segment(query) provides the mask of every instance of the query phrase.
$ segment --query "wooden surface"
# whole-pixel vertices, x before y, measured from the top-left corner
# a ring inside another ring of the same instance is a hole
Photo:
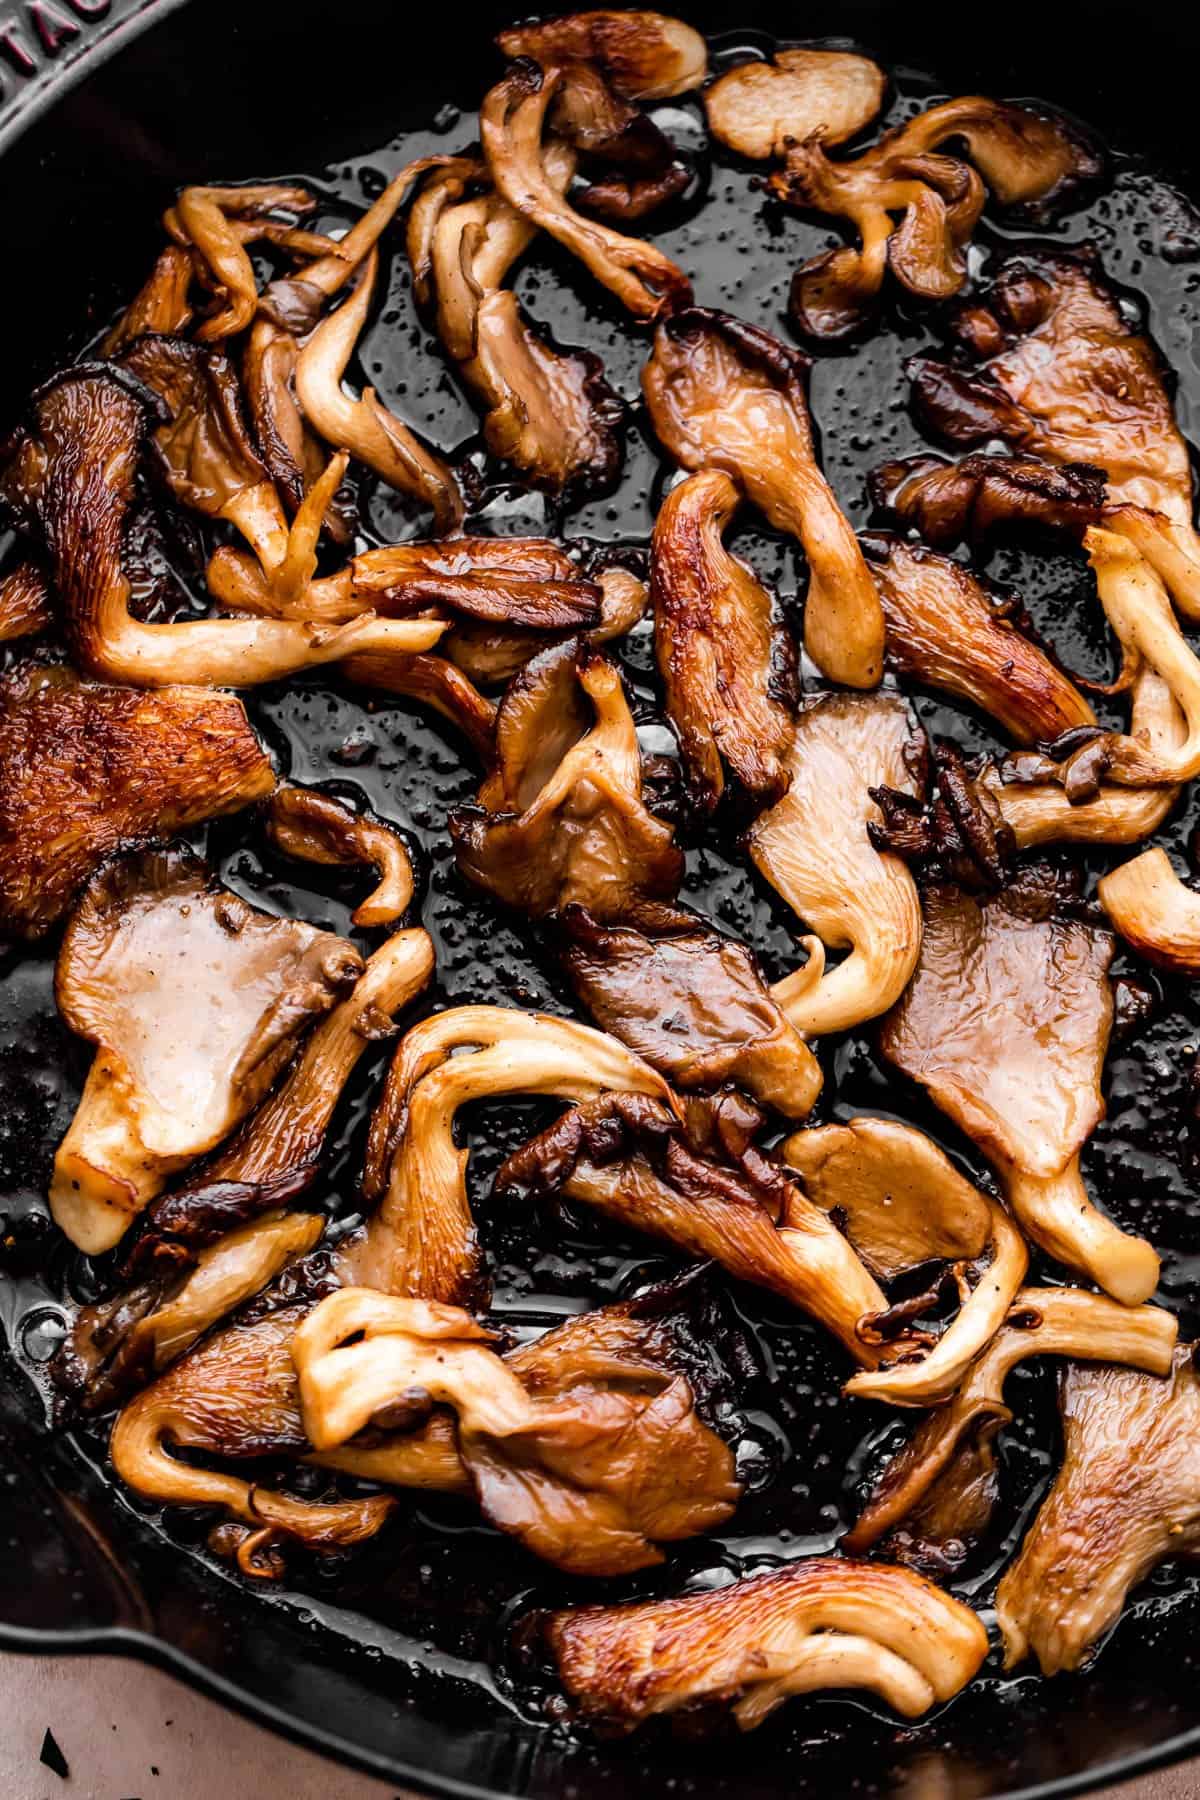
[[[0,1656],[0,1797],[4,1800],[413,1800],[390,1785],[347,1772],[310,1753],[295,1748],[196,1695],[168,1675],[115,1658],[46,1659]],[[1200,1800],[1200,1764],[1191,1764],[1105,1791],[1113,1800]],[[51,1729],[70,1770],[65,1779],[39,1761],[46,1727]]]

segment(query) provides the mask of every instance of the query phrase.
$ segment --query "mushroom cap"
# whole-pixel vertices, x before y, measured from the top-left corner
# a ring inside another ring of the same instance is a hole
[[[779,50],[771,61],[747,61],[728,71],[705,90],[704,98],[710,130],[720,142],[744,156],[759,160],[784,155],[789,139],[801,142],[815,135],[831,147],[843,143],[872,121],[881,108],[886,82],[884,72],[867,57],[847,52],[799,48]]]

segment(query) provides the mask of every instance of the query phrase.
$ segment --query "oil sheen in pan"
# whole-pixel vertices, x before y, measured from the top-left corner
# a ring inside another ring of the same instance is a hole
[[[410,1501],[382,1539],[345,1560],[292,1558],[286,1588],[262,1596],[319,1632],[330,1661],[381,1661],[394,1698],[421,1686],[422,1704],[463,1720],[503,1707],[549,1722],[538,1672],[510,1651],[511,1625],[534,1606],[711,1586],[785,1558],[831,1549],[855,1511],[861,1490],[904,1430],[888,1410],[840,1401],[841,1360],[820,1331],[774,1298],[740,1288],[731,1297],[768,1370],[738,1454],[749,1491],[726,1535],[673,1548],[667,1568],[625,1583],[572,1584],[531,1561],[463,1505]],[[457,880],[444,823],[449,807],[472,796],[478,775],[461,744],[405,702],[367,701],[360,692],[307,680],[250,696],[251,713],[294,780],[341,783],[405,827],[422,850],[422,915],[439,951],[434,1004],[474,1001],[569,1011],[565,990],[528,935]],[[476,418],[415,315],[402,255],[363,350],[364,373],[417,428],[448,450],[473,450],[485,483],[471,527],[502,533],[555,530],[608,543],[645,544],[668,471],[650,442],[636,401],[645,341],[569,259],[541,241],[517,283],[523,301],[564,342],[593,348],[632,407],[621,488],[560,520],[544,497],[497,484],[476,449]],[[43,1199],[53,1146],[71,1114],[88,1056],[58,1025],[51,999],[52,957],[43,952],[8,962],[0,990],[0,1204],[5,1215],[3,1313],[18,1360],[40,1387],[67,1308],[96,1292],[99,1273],[52,1241]],[[1160,996],[1154,1019],[1108,1058],[1108,1115],[1083,1155],[1088,1182],[1121,1224],[1145,1232],[1164,1255],[1164,1295],[1190,1338],[1200,1325],[1200,1179],[1189,1163],[1190,1068],[1200,1041],[1200,1004],[1187,989],[1136,971]],[[507,1103],[471,1117],[473,1203],[495,1271],[495,1316],[523,1336],[674,1270],[672,1258],[580,1215],[494,1208],[489,1183],[502,1157],[548,1116],[540,1106]],[[702,152],[700,189],[658,222],[657,239],[695,277],[698,299],[782,332],[787,285],[796,262],[835,241],[822,227],[784,216],[756,190],[752,172],[707,154],[699,105],[686,98],[658,110],[673,137]],[[1094,241],[1112,280],[1127,287],[1179,378],[1178,414],[1188,438],[1199,435],[1200,375],[1190,348],[1200,319],[1200,219],[1174,190],[1131,161],[1117,159],[1112,185],[1055,227],[1057,243]],[[1152,1577],[1092,1672],[1044,1683],[986,1672],[956,1705],[955,1735],[969,1734],[976,1756],[1001,1765],[1019,1688],[1023,1729],[1039,1716],[1066,1734],[1079,1714],[1121,1703],[1124,1672],[1137,1663],[1140,1690],[1158,1687],[1167,1732],[1173,1696],[1191,1692],[1200,1662],[1194,1634],[1164,1631],[1166,1617],[1196,1597],[1197,1578],[1169,1565]],[[866,473],[879,462],[923,447],[907,412],[903,361],[935,338],[924,316],[893,304],[882,328],[852,352],[816,359],[811,392],[828,474],[855,525],[867,525]],[[938,1719],[906,1728],[857,1701],[795,1700],[758,1734],[764,1768],[802,1749],[813,1792],[869,1794],[898,1767],[911,1777],[942,1748]],[[996,1576],[1054,1468],[1056,1437],[1052,1370],[1032,1368],[1011,1378],[1016,1421],[1002,1438],[1004,1536],[955,1589],[986,1612]],[[1083,559],[1048,543],[1033,553],[1002,548],[981,565],[1020,592],[1070,668],[1101,675],[1108,650]],[[793,923],[715,833],[690,851],[684,900],[754,946],[774,977],[793,960]],[[345,930],[352,887],[334,874],[297,887],[249,822],[235,819],[210,828],[207,850],[226,880],[260,904]],[[882,1071],[866,1034],[821,1044],[826,1080],[820,1117],[885,1110],[923,1126],[978,1173],[971,1151],[914,1091]],[[353,1217],[365,1124],[385,1050],[356,1079],[317,1197],[337,1219]],[[442,132],[412,133],[362,160],[316,173],[329,201],[361,206],[408,157],[467,141],[467,119]],[[791,610],[802,576],[789,543],[744,525],[736,542]],[[647,624],[623,646],[646,749],[664,749]],[[363,517],[372,540],[411,535],[414,523],[393,495],[365,487]],[[992,742],[981,721],[917,696],[925,723],[975,749]],[[149,1513],[145,1525],[201,1560],[209,1518]],[[736,1777],[737,1749],[673,1747],[670,1773],[685,1780],[691,1757]],[[899,80],[892,122],[940,92],[932,79]],[[104,1431],[77,1434],[69,1453],[102,1464]],[[1025,233],[989,225],[978,229],[976,257]],[[1182,812],[1158,839],[1184,849],[1193,821]],[[606,1748],[618,1784],[621,1759],[646,1750]]]

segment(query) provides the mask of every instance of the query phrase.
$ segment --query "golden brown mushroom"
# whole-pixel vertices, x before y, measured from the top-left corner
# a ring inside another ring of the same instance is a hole
[[[1001,1327],[1028,1267],[1025,1242],[1001,1206],[976,1191],[925,1134],[894,1121],[863,1117],[844,1125],[828,1125],[792,1134],[779,1150],[784,1163],[802,1177],[806,1197],[825,1212],[837,1212],[847,1236],[871,1272],[884,1281],[936,1260],[954,1264],[962,1301],[958,1314],[927,1354],[885,1369],[856,1374],[846,1385],[846,1393],[903,1406],[933,1406],[947,1399],[958,1388],[973,1361]]]
[[[743,790],[762,804],[779,800],[786,787],[796,699],[795,657],[789,636],[774,613],[771,597],[751,570],[723,547],[722,534],[738,505],[738,491],[728,475],[714,469],[689,476],[666,497],[656,522],[652,541],[651,596],[654,609],[656,657],[664,685],[667,711],[679,736],[693,803],[712,811],[724,791],[726,767]]]
[[[252,1109],[294,1054],[298,1037],[309,1022],[327,1012],[363,971],[362,959],[348,942],[297,921],[270,917],[211,881],[202,866],[183,853],[147,852],[112,865],[92,879],[67,928],[56,967],[56,999],[67,1025],[98,1047],[79,1107],[56,1154],[50,1197],[54,1218],[75,1244],[91,1254],[112,1248],[173,1172],[218,1143]]]
[[[1034,1654],[1046,1676],[1076,1669],[1117,1620],[1128,1594],[1163,1560],[1193,1555],[1200,1544],[1200,1404],[1193,1345],[1181,1346],[1168,1373],[1140,1374],[1126,1368],[1067,1366],[1062,1377],[1063,1462],[1055,1481],[997,1591],[996,1610],[1009,1667]]]
[[[728,1708],[741,1731],[753,1730],[779,1705],[794,1695],[821,1689],[867,1688],[905,1717],[917,1717],[959,1692],[975,1675],[988,1652],[987,1632],[973,1611],[907,1569],[811,1557],[719,1588],[665,1600],[556,1612],[545,1626],[564,1686],[584,1716],[631,1729],[653,1716],[700,1708]]]
[[[755,821],[746,841],[756,867],[818,936],[802,939],[810,960],[772,990],[790,1021],[806,1038],[852,1027],[885,1011],[904,992],[921,948],[921,911],[913,877],[901,859],[875,849],[867,827],[881,815],[870,790],[881,787],[912,791],[913,781],[906,756],[913,735],[906,704],[895,695],[830,695],[803,710],[797,723],[789,759],[790,785],[782,800]],[[824,946],[850,952],[839,964],[826,970]]]
[[[1098,883],[1098,897],[1115,929],[1141,955],[1154,964],[1191,977],[1200,976],[1200,896],[1177,876],[1165,850],[1153,847],[1109,872]]]
[[[805,612],[805,647],[829,679],[862,689],[876,686],[883,672],[884,624],[879,598],[857,541],[817,463],[805,393],[807,362],[766,332],[722,313],[692,307],[663,322],[656,333],[654,353],[643,371],[642,387],[654,429],[665,448],[688,471],[714,468],[726,471],[773,526],[800,539],[811,573]]]
[[[79,887],[105,857],[126,844],[173,833],[251,804],[272,792],[276,777],[238,699],[202,688],[166,687],[154,693],[84,682],[65,666],[17,665],[0,680],[0,929],[7,937],[39,938],[66,911]]]
[[[356,813],[341,800],[312,789],[290,786],[277,788],[267,810],[267,834],[277,848],[297,858],[334,866],[373,865],[378,875],[377,885],[351,915],[351,923],[362,928],[391,924],[407,910],[413,895],[413,871],[408,851],[397,831],[372,816]]]
[[[843,1544],[853,1555],[864,1551],[907,1518],[953,1470],[955,1460],[984,1446],[1013,1417],[1003,1398],[1004,1383],[1015,1365],[1029,1356],[1050,1355],[1129,1366],[1161,1376],[1169,1372],[1179,1326],[1166,1310],[1151,1306],[1127,1306],[1079,1289],[1030,1287],[1018,1292],[1005,1327],[993,1338],[952,1398],[925,1417],[908,1443],[890,1462],[877,1488]]]
[[[190,187],[183,189],[173,207],[164,215],[164,226],[178,244],[194,247],[204,265],[210,281],[223,304],[219,311],[201,322],[195,334],[202,343],[231,337],[246,329],[254,317],[258,295],[253,267],[245,248],[245,236],[236,228],[240,222],[257,222],[277,210],[302,216],[316,207],[314,198],[305,188],[276,185],[236,187]]]
[[[193,255],[187,247],[172,242],[161,251],[146,282],[101,342],[101,353],[108,358],[146,333],[178,336],[184,333],[192,318],[189,294],[194,274]]]
[[[544,65],[566,62],[592,63],[600,68],[615,91],[627,98],[645,100],[671,98],[702,85],[707,69],[707,46],[701,34],[682,20],[653,11],[600,9],[564,15],[508,27],[497,35],[497,45],[509,58],[528,57]]]
[[[828,147],[842,144],[874,120],[881,107],[886,84],[884,73],[871,59],[849,52],[800,48],[778,50],[771,61],[757,60],[741,63],[717,79],[703,94],[711,133],[718,141],[742,155],[755,160],[784,156],[791,140],[801,144],[815,137]]]
[[[1111,1025],[1112,1001],[1107,972],[1113,951],[1112,937],[1060,912],[1053,889],[1028,880],[983,902],[949,887],[932,888],[925,896],[923,946],[912,984],[883,1025],[880,1043],[888,1058],[922,1086],[997,1166],[1011,1210],[1028,1236],[1043,1249],[1129,1305],[1145,1299],[1157,1286],[1159,1259],[1149,1243],[1119,1229],[1090,1203],[1079,1170],[1079,1149],[1103,1114],[1100,1080]]]
[[[0,644],[42,631],[53,623],[54,612],[50,587],[45,574],[36,563],[26,560],[18,563],[0,578]]]

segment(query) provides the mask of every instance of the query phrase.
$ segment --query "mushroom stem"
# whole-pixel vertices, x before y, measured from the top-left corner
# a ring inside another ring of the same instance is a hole
[[[1116,868],[1099,881],[1097,896],[1119,934],[1148,961],[1189,977],[1200,976],[1200,895],[1177,876],[1165,850],[1156,846]]]
[[[1010,1165],[1001,1169],[1007,1201],[1025,1233],[1045,1252],[1071,1268],[1080,1270],[1115,1299],[1132,1308],[1148,1299],[1158,1284],[1161,1261],[1149,1241],[1124,1231],[1098,1211],[1086,1194],[1076,1153],[1061,1171],[1049,1176],[1033,1174]]]

